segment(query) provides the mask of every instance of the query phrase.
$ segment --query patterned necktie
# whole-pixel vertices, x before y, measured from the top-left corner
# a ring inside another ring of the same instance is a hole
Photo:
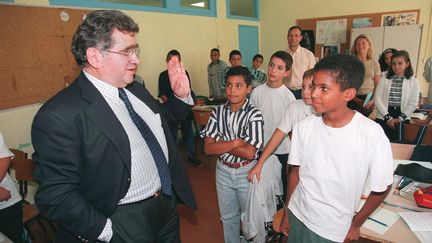
[[[132,106],[128,98],[126,93],[123,89],[119,88],[119,95],[120,99],[124,102],[130,116],[132,120],[142,135],[146,142],[150,150],[156,164],[161,182],[161,187],[162,192],[166,195],[172,195],[171,182],[169,171],[168,164],[162,149],[158,141],[148,125],[135,111]]]

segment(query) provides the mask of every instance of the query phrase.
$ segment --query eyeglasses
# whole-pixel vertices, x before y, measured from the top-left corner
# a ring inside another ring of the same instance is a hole
[[[132,48],[134,49],[130,49],[127,51],[123,51],[117,52],[119,51],[114,51],[106,50],[106,52],[117,54],[118,54],[129,57],[130,58],[134,57],[134,56],[138,58],[140,53],[140,49],[138,48]]]

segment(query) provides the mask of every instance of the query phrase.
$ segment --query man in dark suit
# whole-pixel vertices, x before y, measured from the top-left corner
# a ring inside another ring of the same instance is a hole
[[[81,74],[70,86],[47,101],[34,118],[32,129],[32,140],[35,150],[33,157],[36,162],[35,179],[40,185],[35,197],[36,204],[43,215],[59,224],[57,242],[180,242],[179,229],[179,220],[176,208],[176,201],[180,201],[195,209],[196,204],[185,169],[179,158],[175,143],[169,131],[169,125],[182,123],[193,104],[189,83],[182,64],[175,57],[168,65],[171,83],[175,98],[163,104],[158,103],[145,88],[133,80],[139,61],[139,51],[135,36],[139,30],[138,26],[130,17],[119,11],[111,10],[98,10],[89,14],[77,30],[72,40],[72,51],[77,62],[82,68]]]

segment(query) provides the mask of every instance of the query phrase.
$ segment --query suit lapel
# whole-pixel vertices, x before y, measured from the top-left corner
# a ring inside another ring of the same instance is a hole
[[[113,143],[127,168],[130,173],[131,169],[131,154],[129,141],[128,137],[121,124],[108,104],[100,93],[86,77],[82,72],[78,82],[79,86],[80,85],[82,93],[82,98],[88,101],[89,104],[85,112],[89,120],[91,120],[100,131],[103,134]]]

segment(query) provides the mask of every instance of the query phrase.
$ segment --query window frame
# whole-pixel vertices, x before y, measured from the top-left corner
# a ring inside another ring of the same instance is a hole
[[[232,15],[230,13],[230,2],[236,0],[226,0],[226,8],[227,18],[230,19],[251,20],[249,21],[259,21],[260,19],[260,10],[259,12],[260,6],[260,1],[258,0],[253,0],[255,5],[255,16],[257,17],[248,17],[244,16]]]
[[[216,0],[209,0],[209,9],[187,8],[181,7],[180,0],[162,0],[165,7],[146,6],[142,6],[133,4],[122,3],[108,2],[104,2],[93,0],[49,0],[49,5],[58,5],[76,7],[94,8],[111,9],[131,10],[138,11],[150,12],[171,13],[189,15],[203,16],[212,17],[217,17]]]

